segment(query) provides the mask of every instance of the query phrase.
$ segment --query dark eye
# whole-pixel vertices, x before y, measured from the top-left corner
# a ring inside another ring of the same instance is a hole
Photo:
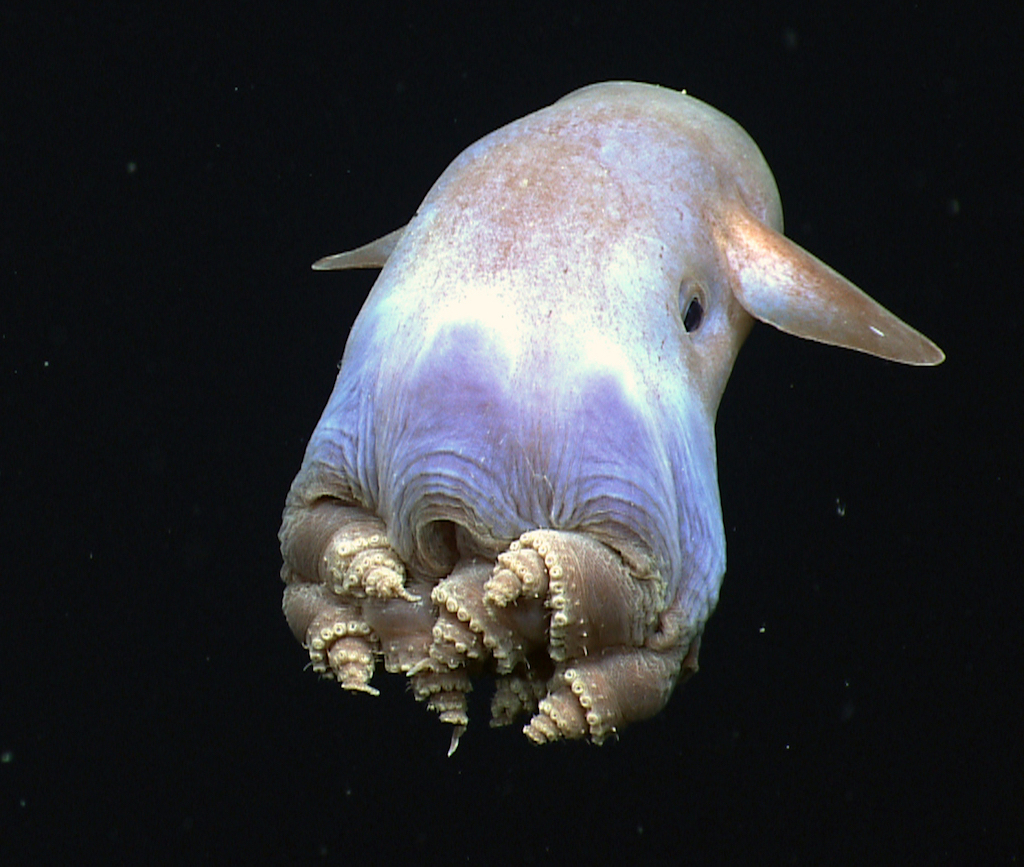
[[[699,328],[703,319],[704,311],[700,297],[696,294],[691,294],[685,302],[682,311],[682,319],[685,331],[690,334]]]

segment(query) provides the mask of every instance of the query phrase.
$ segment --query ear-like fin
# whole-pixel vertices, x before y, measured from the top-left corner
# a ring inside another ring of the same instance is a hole
[[[405,230],[404,226],[369,243],[352,250],[322,258],[315,262],[312,266],[312,270],[337,270],[371,268],[381,268],[385,264]]]
[[[762,223],[738,205],[720,218],[716,235],[735,277],[734,289],[738,302],[752,316],[795,336],[861,351],[883,358],[912,365],[937,365],[946,357],[938,346],[883,307],[845,278],[791,241]]]

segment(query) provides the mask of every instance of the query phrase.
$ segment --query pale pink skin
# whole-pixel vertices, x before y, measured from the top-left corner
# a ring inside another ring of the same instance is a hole
[[[460,155],[438,180],[405,230],[321,264],[326,268],[384,266],[353,328],[336,384],[288,497],[281,534],[286,617],[318,670],[351,690],[369,692],[376,659],[409,678],[414,693],[453,725],[453,748],[468,722],[465,697],[473,676],[490,673],[497,678],[492,721],[501,725],[528,714],[525,733],[536,742],[587,736],[597,742],[662,708],[679,680],[696,670],[700,636],[717,600],[725,568],[725,546],[716,475],[713,419],[736,355],[756,316],[794,333],[914,363],[936,363],[933,345],[781,235],[781,208],[772,175],[753,141],[733,121],[696,99],[648,84],[612,83],[583,89],[482,139]],[[864,329],[836,326],[836,309],[866,317]],[[695,301],[703,312],[696,325],[683,317]]]

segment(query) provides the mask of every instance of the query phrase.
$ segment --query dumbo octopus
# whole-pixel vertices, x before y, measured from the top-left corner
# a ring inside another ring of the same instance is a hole
[[[349,336],[336,383],[289,492],[280,533],[286,621],[309,652],[313,670],[351,691],[378,694],[371,682],[378,659],[452,728],[452,751],[468,723],[467,698],[474,677],[493,675],[492,726],[529,716],[524,732],[534,743],[589,737],[595,744],[663,708],[677,684],[695,673],[702,632],[718,598],[726,564],[714,437],[716,410],[739,348],[756,318],[788,333],[914,365],[939,364],[939,348],[783,235],[781,205],[773,176],[754,142],[734,120],[686,94],[647,84],[616,82],[584,87],[470,145],[439,178],[408,225],[363,247],[318,261],[315,269],[382,268]]]

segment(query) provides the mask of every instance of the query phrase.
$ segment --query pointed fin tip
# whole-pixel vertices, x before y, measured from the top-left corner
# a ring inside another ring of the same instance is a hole
[[[759,221],[741,207],[736,207],[718,225],[719,241],[736,278],[734,288],[738,302],[752,316],[794,336],[867,353],[883,359],[915,366],[934,366],[943,362],[945,355],[935,343],[900,319],[841,275],[793,242]]]
[[[312,270],[320,271],[382,268],[396,246],[405,230],[404,226],[388,234],[355,249],[321,258],[312,264]]]
[[[784,332],[808,340],[859,352],[888,361],[915,367],[933,367],[945,362],[945,353],[932,341],[890,313],[894,321],[900,325],[897,333],[891,329],[887,335],[875,326],[868,326],[868,335],[858,337],[851,331],[851,339],[825,339],[809,333],[799,334],[794,328],[781,326],[767,320],[763,320]]]

